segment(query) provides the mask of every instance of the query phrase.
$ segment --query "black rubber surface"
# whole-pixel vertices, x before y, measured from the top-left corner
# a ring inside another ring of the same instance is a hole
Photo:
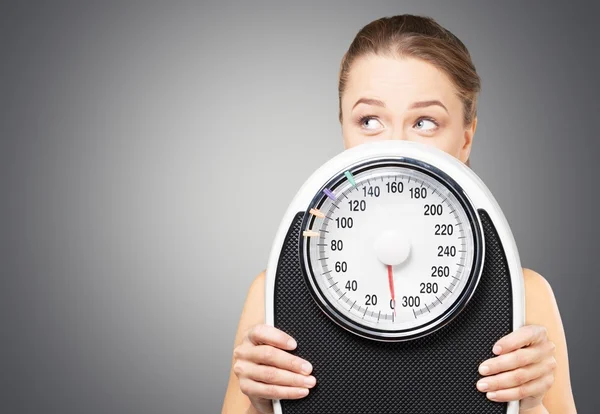
[[[297,400],[281,400],[283,413],[408,413],[413,414],[456,413],[493,414],[506,412],[507,403],[490,402],[475,386],[477,380],[481,377],[478,372],[479,363],[495,355],[490,351],[495,341],[511,331],[512,321],[511,283],[505,255],[493,224],[484,210],[479,210],[486,246],[484,266],[480,282],[471,300],[461,313],[447,325],[427,336],[406,342],[384,343],[359,337],[341,328],[327,317],[313,300],[301,274],[298,242],[303,212],[297,214],[288,232],[279,260],[275,284],[274,313],[275,326],[293,336],[298,341],[298,347],[292,352],[311,362],[317,383],[307,397]]]

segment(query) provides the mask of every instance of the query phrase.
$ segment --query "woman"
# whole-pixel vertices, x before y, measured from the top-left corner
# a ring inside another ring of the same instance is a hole
[[[339,115],[345,147],[350,148],[370,140],[399,139],[422,142],[440,148],[469,165],[469,156],[477,123],[476,107],[480,81],[468,51],[461,41],[430,18],[408,15],[377,19],[360,30],[342,60],[339,81]],[[523,268],[526,296],[526,325],[498,340],[492,351],[496,356],[479,364],[479,372],[483,376],[474,386],[493,401],[521,400],[521,412],[561,414],[576,413],[570,382],[566,342],[559,312],[550,286],[542,276],[532,270]],[[318,379],[311,375],[311,363],[286,352],[296,347],[295,340],[285,333],[271,326],[264,325],[264,270],[251,284],[236,334],[230,379],[223,407],[223,413],[272,413],[271,399],[293,399],[305,397]]]

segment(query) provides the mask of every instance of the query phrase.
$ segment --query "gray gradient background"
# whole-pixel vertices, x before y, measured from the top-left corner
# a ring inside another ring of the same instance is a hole
[[[255,276],[266,267],[272,240],[291,197],[313,170],[343,149],[337,114],[337,73],[341,57],[358,30],[374,18],[407,12],[432,16],[462,39],[470,50],[483,82],[471,165],[493,192],[511,224],[523,263],[549,279],[560,307],[568,341],[572,384],[580,413],[594,412],[598,348],[598,251],[599,105],[598,6],[533,2],[360,2],[335,5],[303,2],[289,3],[129,3],[27,5],[3,3],[0,9],[0,356],[0,413],[219,413],[227,383],[233,339],[247,289]]]

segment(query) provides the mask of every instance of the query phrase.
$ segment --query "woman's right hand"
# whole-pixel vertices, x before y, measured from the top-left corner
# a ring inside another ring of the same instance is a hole
[[[273,413],[271,399],[298,399],[306,396],[308,392],[316,383],[315,377],[311,375],[312,365],[307,361],[285,351],[296,349],[296,341],[288,334],[272,326],[264,324],[257,324],[248,330],[241,344],[235,348],[233,353],[234,361],[233,370],[239,380],[240,389],[250,400],[255,409],[261,413]]]

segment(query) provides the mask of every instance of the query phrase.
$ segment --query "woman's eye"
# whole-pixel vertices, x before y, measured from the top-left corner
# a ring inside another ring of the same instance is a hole
[[[359,122],[360,126],[366,128],[364,129],[372,130],[377,128],[377,124],[379,124],[379,126],[383,126],[382,125],[376,118],[370,116],[366,116],[361,118],[360,118]]]
[[[436,122],[430,119],[424,118],[420,118],[415,125],[419,129],[427,131],[435,130],[438,126]]]

